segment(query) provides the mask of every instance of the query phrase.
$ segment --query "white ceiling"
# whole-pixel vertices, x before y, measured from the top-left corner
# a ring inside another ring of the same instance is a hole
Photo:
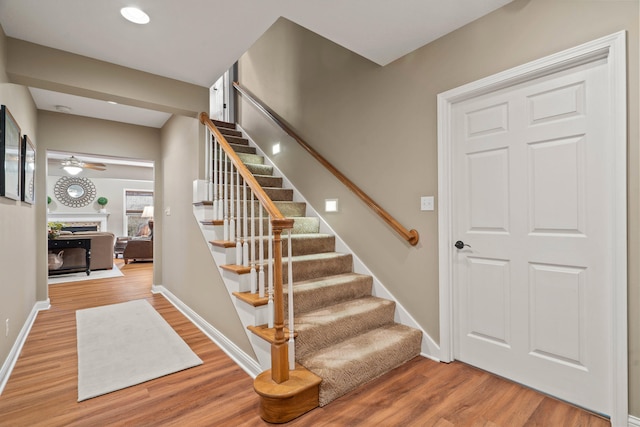
[[[100,1],[78,0],[0,0],[0,23],[8,36],[202,86],[210,87],[281,15],[383,66],[416,49],[508,3],[513,0],[226,0],[122,0]],[[78,100],[55,92],[32,90],[38,108],[49,110],[60,104],[73,107],[70,113],[156,127],[162,126],[167,117],[145,109],[125,110],[126,106]],[[137,6],[146,11],[151,19],[150,24],[143,26],[130,23],[122,18],[118,10],[125,6]]]

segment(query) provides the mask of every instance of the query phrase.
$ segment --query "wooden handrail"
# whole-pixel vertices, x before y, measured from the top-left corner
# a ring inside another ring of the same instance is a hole
[[[408,230],[403,226],[385,210],[381,207],[362,190],[337,169],[328,161],[314,149],[298,136],[279,116],[263,103],[256,98],[250,91],[242,87],[238,82],[234,82],[233,85],[239,93],[245,97],[255,106],[280,127],[335,176],[340,181],[363,201],[368,206],[373,210],[389,225],[405,239],[406,241],[415,246],[419,240],[419,233],[414,229]]]
[[[282,276],[282,253],[281,234],[283,230],[293,228],[294,220],[283,216],[280,211],[235,152],[224,136],[210,119],[207,113],[203,112],[200,115],[200,122],[208,128],[251,190],[270,216],[273,232],[274,244],[273,248],[274,282],[274,293],[273,297],[274,305],[274,320],[275,338],[271,348],[272,362],[271,376],[274,381],[279,384],[289,379],[288,345],[285,339],[284,328],[284,304]]]

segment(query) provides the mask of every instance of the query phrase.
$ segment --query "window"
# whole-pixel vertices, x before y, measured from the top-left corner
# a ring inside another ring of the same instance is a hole
[[[125,210],[125,224],[127,232],[127,236],[131,237],[142,236],[147,236],[151,234],[151,231],[148,225],[148,218],[142,218],[141,215],[145,206],[153,206],[153,191],[145,190],[125,190],[125,198],[124,202]]]

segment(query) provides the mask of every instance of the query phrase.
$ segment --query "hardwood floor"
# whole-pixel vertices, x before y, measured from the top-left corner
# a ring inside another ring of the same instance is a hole
[[[253,380],[162,296],[151,294],[152,263],[135,263],[127,265],[117,261],[125,277],[54,285],[50,286],[51,309],[40,313],[37,318],[0,400],[0,426],[266,426],[258,414],[258,399],[252,388]],[[606,420],[526,388],[461,363],[441,364],[419,357],[407,364],[322,408],[317,409],[287,424],[291,426],[510,426],[610,426]],[[146,298],[176,330],[205,363],[199,366],[102,396],[77,403],[77,367],[75,310],[131,300]]]

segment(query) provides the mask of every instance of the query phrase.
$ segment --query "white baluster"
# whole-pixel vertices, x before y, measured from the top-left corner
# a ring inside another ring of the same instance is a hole
[[[294,321],[293,288],[292,259],[292,255],[291,228],[288,231],[288,307],[289,329],[288,351],[289,365],[289,370],[295,370],[295,353],[294,330]]]
[[[228,241],[235,241],[236,226],[234,197],[235,193],[233,185],[234,181],[236,167],[232,164],[230,164],[230,174],[228,182],[229,190],[229,211],[230,209],[229,218],[229,234]]]
[[[244,241],[243,244],[242,253],[243,265],[247,268],[249,265],[249,249],[248,236],[249,238],[248,228],[247,195],[247,187],[246,182],[243,181],[243,237]]]
[[[255,243],[255,205],[254,201],[253,192],[251,192],[251,228],[250,251],[250,256],[251,260],[250,263],[251,267],[250,274],[250,285],[251,293],[256,294],[257,290],[256,264]],[[261,206],[258,208],[261,209]]]
[[[227,241],[229,240],[229,221],[228,193],[228,184],[229,186],[228,177],[228,161],[226,151],[224,154],[224,164],[223,187],[223,201],[222,199],[223,207],[223,215],[224,219],[223,226],[223,232],[224,234],[223,239]]]
[[[241,215],[241,198],[240,175],[239,170],[236,169],[236,173],[237,183],[236,187],[237,191],[237,214],[238,218],[236,222],[237,229],[236,238],[236,265],[242,265],[242,224],[240,219]]]
[[[259,297],[263,298],[265,295],[265,284],[264,261],[264,248],[263,215],[263,210],[260,205],[259,212],[259,235],[258,239],[259,249],[259,255],[258,278],[258,287]]]
[[[274,327],[274,306],[273,297],[274,293],[273,274],[273,233],[271,219],[269,215],[268,238],[268,302],[267,307],[268,325],[269,329]]]
[[[223,165],[223,152],[218,142],[217,146],[218,150],[218,170],[219,174],[218,185],[218,220],[223,220],[224,216],[223,209],[224,205],[222,201],[223,193],[222,187],[224,181],[223,176],[224,178],[224,171],[225,169]]]
[[[205,200],[209,201],[213,201],[213,183],[214,177],[213,150],[214,144],[213,140],[213,136],[209,128],[205,126],[206,138],[206,151],[205,155],[206,167],[206,179],[207,183]]]
[[[212,141],[213,147],[213,157],[214,155],[213,165],[213,219],[216,220],[220,219],[218,209],[218,203],[219,205],[218,196],[218,182],[219,184],[218,175],[219,166],[218,161],[218,148],[217,141],[214,136]]]

